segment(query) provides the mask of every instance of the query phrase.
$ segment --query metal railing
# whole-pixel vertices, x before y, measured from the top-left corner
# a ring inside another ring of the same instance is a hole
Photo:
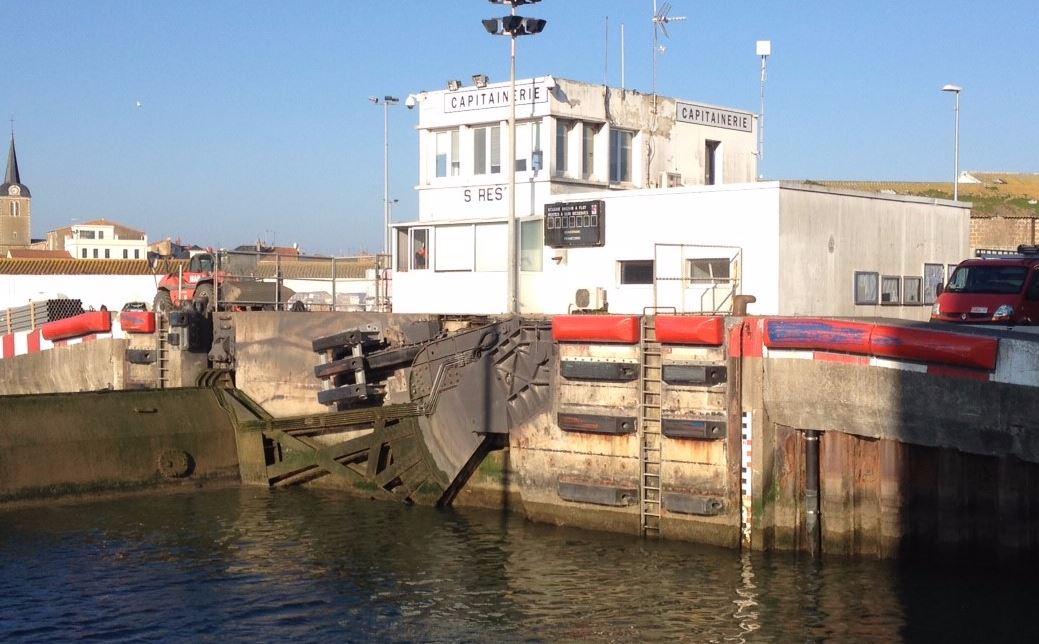
[[[344,257],[293,255],[251,251],[221,251],[216,254],[219,278],[215,295],[218,305],[225,308],[333,311],[389,311],[391,307],[389,256],[379,255]]]

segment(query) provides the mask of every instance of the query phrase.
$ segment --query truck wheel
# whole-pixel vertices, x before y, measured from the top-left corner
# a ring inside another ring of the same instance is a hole
[[[193,300],[193,304],[196,311],[203,315],[208,315],[214,310],[214,296],[213,285],[209,283],[198,284],[195,290]]]
[[[173,308],[171,296],[169,292],[164,290],[159,290],[156,294],[153,301],[153,312],[160,314],[168,314]]]

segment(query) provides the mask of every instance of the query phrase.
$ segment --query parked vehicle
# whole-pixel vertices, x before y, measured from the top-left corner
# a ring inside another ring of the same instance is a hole
[[[157,312],[168,312],[173,309],[190,306],[200,313],[207,315],[215,309],[218,295],[215,289],[219,288],[219,301],[221,310],[275,310],[293,295],[294,291],[274,282],[265,281],[256,277],[237,274],[218,268],[213,254],[206,253],[193,256],[186,271],[166,274],[159,282],[152,309]]]
[[[989,254],[960,262],[944,287],[939,286],[939,292],[931,312],[931,321],[984,324],[1025,325],[1039,324],[1039,246],[1019,246],[1016,253],[993,255]]]

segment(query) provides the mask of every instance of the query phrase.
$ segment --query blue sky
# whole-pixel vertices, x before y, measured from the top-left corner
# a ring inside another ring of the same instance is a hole
[[[33,234],[100,216],[144,230],[152,241],[170,236],[201,245],[232,246],[262,239],[282,245],[297,243],[308,253],[352,254],[381,248],[383,165],[383,112],[368,97],[441,89],[448,80],[485,72],[493,81],[508,79],[508,40],[487,35],[478,21],[506,14],[508,8],[481,0],[327,1],[20,0],[0,2],[8,27],[0,48],[4,71],[0,110],[14,118],[22,180],[33,192]],[[938,90],[945,83],[961,84],[961,169],[1039,171],[1039,43],[1039,12],[1033,2],[893,1],[712,2],[673,0],[671,15],[688,18],[670,26],[666,52],[658,58],[657,90],[662,94],[753,111],[759,108],[759,64],[754,41],[770,39],[763,175],[768,178],[948,180],[953,168],[953,97]],[[520,9],[520,14],[548,19],[545,33],[518,41],[517,77],[549,74],[590,82],[620,83],[620,25],[625,25],[625,86],[649,92],[652,84],[652,0],[546,0]],[[417,114],[398,106],[390,110],[391,197],[399,199],[394,220],[416,219]]]

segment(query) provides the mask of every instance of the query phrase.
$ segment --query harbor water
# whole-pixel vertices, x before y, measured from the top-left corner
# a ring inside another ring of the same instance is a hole
[[[69,502],[0,511],[0,641],[212,641],[695,641],[699,642],[880,641],[1034,641],[1036,634],[1029,570],[998,570],[965,562],[915,564],[827,558],[820,562],[790,555],[764,555],[533,524],[513,514],[492,511],[440,510],[359,499],[327,491],[224,488]]]

